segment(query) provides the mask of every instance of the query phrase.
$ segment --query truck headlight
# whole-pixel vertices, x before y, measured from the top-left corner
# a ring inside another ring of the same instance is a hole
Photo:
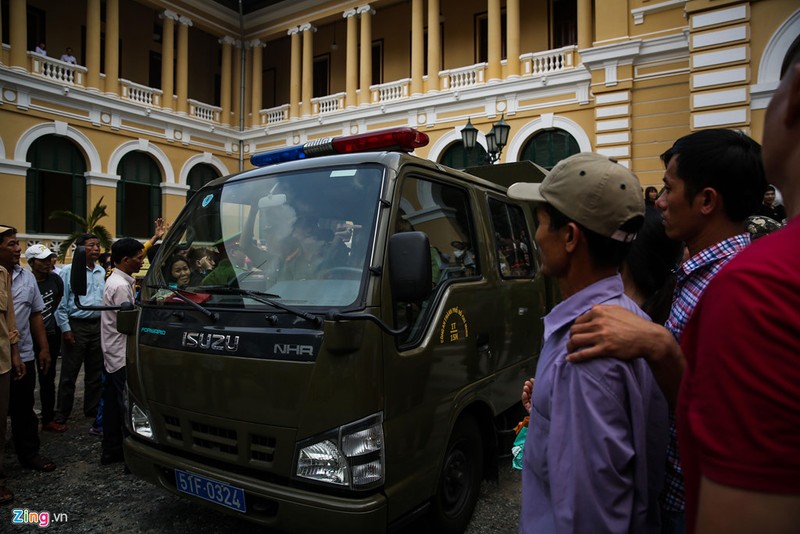
[[[134,402],[131,403],[129,420],[132,433],[150,440],[154,440],[153,430],[150,421],[149,415]]]
[[[296,475],[301,478],[357,489],[366,489],[379,485],[383,482],[384,447],[383,442],[382,414],[377,414],[339,428],[326,434],[305,441],[298,446]]]

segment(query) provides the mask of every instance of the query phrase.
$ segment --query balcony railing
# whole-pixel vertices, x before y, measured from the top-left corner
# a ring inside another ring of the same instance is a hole
[[[124,79],[119,80],[122,93],[122,98],[138,104],[154,107],[162,107],[162,98],[163,92],[159,89],[152,88]]]
[[[221,107],[214,106],[190,99],[186,99],[189,106],[189,115],[199,119],[218,123],[220,122],[222,109]]]
[[[31,72],[60,83],[79,86],[84,86],[87,68],[83,66],[68,63],[33,52],[29,51],[27,52],[31,66]]]
[[[518,56],[523,68],[522,77],[537,77],[545,79],[549,74],[574,69],[579,61],[577,46],[568,46],[555,50],[526,53]],[[85,66],[74,65],[29,51],[27,55],[31,74],[47,79],[61,85],[85,88],[88,70]],[[488,64],[484,62],[473,65],[439,71],[440,91],[456,91],[485,84]],[[119,79],[120,99],[144,106],[161,109],[166,107],[165,98],[173,99],[171,110],[177,109],[176,95],[165,96],[161,90],[149,87],[124,79]],[[408,99],[411,95],[411,78],[397,80],[370,86],[369,104],[376,105]],[[316,116],[339,112],[346,108],[346,92],[311,99],[312,108],[311,113]],[[189,116],[209,123],[222,124],[222,108],[189,99]],[[259,125],[263,127],[286,122],[300,117],[290,117],[290,103],[259,111]],[[3,45],[2,54],[8,55],[9,45]],[[360,102],[358,95],[355,101]],[[357,95],[361,92],[358,88]]]
[[[485,82],[485,71],[488,63],[485,62],[474,65],[447,70],[440,71],[439,76],[442,82],[442,88],[445,90],[455,90],[482,84]]]
[[[261,119],[261,126],[279,123],[288,120],[289,104],[285,104],[280,106],[268,109],[262,110],[259,112]]]
[[[383,103],[408,97],[411,79],[409,78],[399,80],[378,85],[374,85],[370,87],[372,103]]]
[[[335,94],[311,99],[312,107],[312,114],[326,114],[338,111],[344,109],[345,105],[344,103],[346,92],[342,92]]]
[[[550,50],[542,52],[521,54],[520,59],[524,66],[524,75],[529,76],[540,76],[573,68],[574,64],[574,56],[578,48],[573,45],[554,50]]]

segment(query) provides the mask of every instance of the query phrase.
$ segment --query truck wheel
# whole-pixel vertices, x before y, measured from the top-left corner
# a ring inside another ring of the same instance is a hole
[[[458,421],[451,436],[445,456],[436,495],[433,500],[431,510],[431,518],[437,532],[450,533],[463,533],[471,518],[478,498],[483,472],[483,444],[478,426],[472,417],[467,416]]]

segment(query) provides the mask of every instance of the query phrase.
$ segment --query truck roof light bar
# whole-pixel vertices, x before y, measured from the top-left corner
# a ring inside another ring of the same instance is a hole
[[[306,143],[302,145],[253,155],[250,160],[254,166],[260,167],[312,157],[328,155],[364,152],[380,150],[410,152],[417,148],[425,146],[429,143],[429,135],[409,127],[399,127],[360,134],[318,139]]]

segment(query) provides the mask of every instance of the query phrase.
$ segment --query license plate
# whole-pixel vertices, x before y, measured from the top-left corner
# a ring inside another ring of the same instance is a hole
[[[244,490],[226,483],[196,474],[176,469],[175,474],[177,490],[229,508],[244,513],[246,512],[246,507]]]

